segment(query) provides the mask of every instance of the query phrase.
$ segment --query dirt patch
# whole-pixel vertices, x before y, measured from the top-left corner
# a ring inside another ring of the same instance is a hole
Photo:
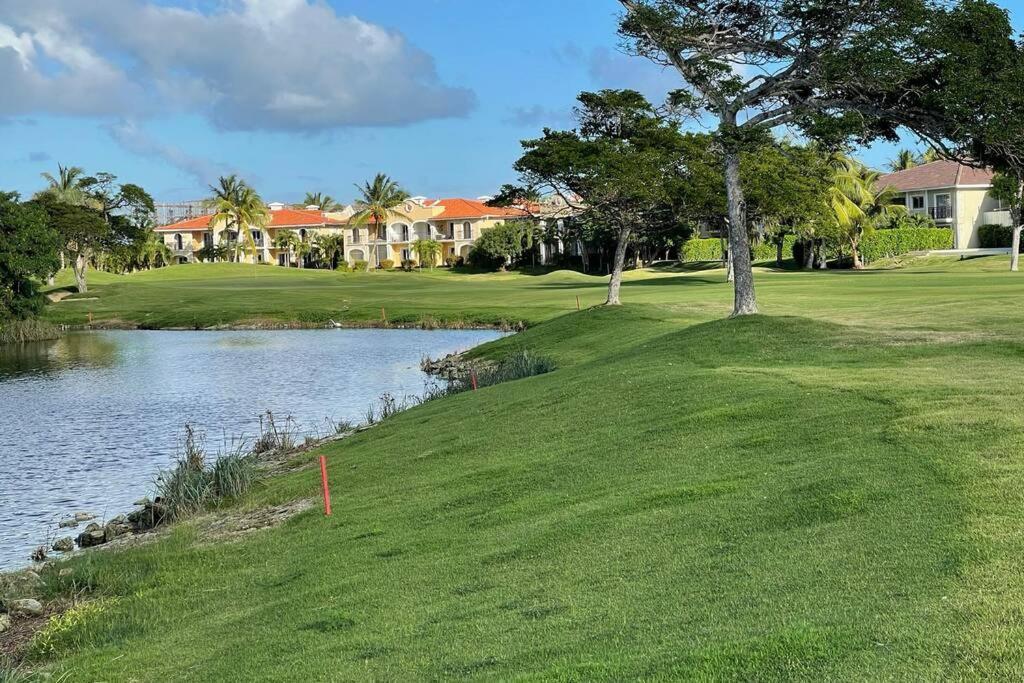
[[[13,616],[10,627],[0,635],[0,663],[7,661],[16,663],[21,661],[27,647],[35,633],[44,627],[50,618],[65,611],[67,607],[63,602],[52,602],[45,605],[44,612],[37,616],[29,616],[19,615]]]
[[[207,542],[217,542],[238,540],[254,532],[279,526],[289,519],[318,505],[316,499],[301,499],[280,505],[238,512],[205,516],[196,519],[195,523],[201,537]]]
[[[53,303],[59,302],[72,295],[75,292],[64,290],[57,290],[50,292],[45,296]]]

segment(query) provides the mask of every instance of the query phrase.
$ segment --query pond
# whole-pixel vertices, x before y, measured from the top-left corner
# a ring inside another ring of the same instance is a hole
[[[258,434],[261,416],[270,410],[279,421],[289,417],[302,434],[327,435],[337,420],[363,421],[367,410],[385,391],[397,397],[422,394],[429,379],[420,369],[420,359],[465,350],[503,335],[495,331],[366,330],[222,331],[214,332],[124,331],[75,333],[53,342],[0,347],[0,570],[24,566],[32,549],[55,536],[55,522],[81,510],[107,518],[131,510],[131,502],[151,492],[156,472],[168,466],[179,450],[186,422],[204,434],[208,453],[231,449],[233,440]]]

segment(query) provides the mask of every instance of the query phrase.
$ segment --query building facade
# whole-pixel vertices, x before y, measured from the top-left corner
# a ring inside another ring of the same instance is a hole
[[[1004,209],[999,201],[990,196],[993,174],[990,170],[974,168],[950,160],[939,160],[882,176],[876,184],[881,188],[891,188],[899,193],[899,199],[907,208],[910,213],[924,215],[930,218],[940,227],[949,227],[953,233],[955,250],[980,248],[979,227],[985,224],[1009,224],[1009,212]]]
[[[346,225],[349,213],[344,212],[326,213],[313,206],[302,209],[293,209],[279,203],[268,204],[269,220],[266,226],[260,227],[247,226],[256,247],[255,254],[245,253],[238,258],[243,262],[271,263],[283,266],[299,265],[295,254],[288,250],[275,248],[275,239],[282,231],[293,231],[302,241],[311,240],[321,233],[337,233]],[[156,228],[156,232],[161,235],[178,263],[193,263],[201,260],[201,253],[204,247],[222,246],[240,237],[222,221],[213,222],[210,213]]]
[[[466,258],[475,242],[483,232],[504,221],[531,217],[527,211],[516,208],[486,206],[487,197],[475,199],[450,198],[433,200],[422,197],[415,197],[407,200],[390,215],[386,226],[381,226],[372,220],[364,224],[349,221],[344,233],[345,241],[345,260],[351,264],[362,260],[376,264],[386,260],[399,264],[403,261],[418,261],[413,244],[420,239],[431,239],[440,243],[441,248],[436,265],[445,263],[449,257]]]

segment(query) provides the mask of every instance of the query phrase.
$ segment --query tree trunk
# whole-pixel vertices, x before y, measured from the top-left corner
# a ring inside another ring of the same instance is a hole
[[[578,240],[577,242],[580,252],[581,258],[581,262],[583,269],[583,273],[590,273],[589,255],[585,245],[582,240]]]
[[[758,313],[757,309],[746,222],[746,206],[740,180],[739,157],[735,151],[727,150],[725,154],[725,176],[729,223],[728,227],[729,249],[732,265],[734,288],[734,302],[733,317]]]
[[[864,269],[864,265],[861,260],[857,241],[851,240],[850,247],[851,245],[852,264],[852,268],[856,270]]]
[[[614,257],[614,261],[609,284],[607,299],[604,305],[621,305],[620,296],[620,290],[622,275],[624,268],[629,236],[632,229],[626,227],[619,230]]]
[[[1011,248],[1010,270],[1014,272],[1018,272],[1020,247],[1022,226],[1019,222],[1015,221],[1015,226],[1012,231]]]
[[[825,247],[824,240],[819,240],[816,249],[817,258],[818,262],[818,269],[827,269],[827,258],[825,252]]]
[[[86,255],[80,252],[75,258],[73,265],[73,270],[77,287],[78,293],[85,293],[88,291],[86,277],[86,273],[88,262]]]
[[[815,251],[814,252],[815,244],[813,239],[805,242],[805,250],[803,267],[807,269],[813,269],[814,265]]]
[[[776,242],[776,260],[777,266],[781,268],[783,264],[783,241],[780,240]]]

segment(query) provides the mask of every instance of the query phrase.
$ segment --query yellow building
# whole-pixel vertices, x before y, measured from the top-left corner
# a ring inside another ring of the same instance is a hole
[[[990,196],[993,174],[990,170],[974,168],[949,160],[939,160],[882,176],[876,184],[881,188],[889,187],[896,190],[910,213],[929,216],[940,227],[950,227],[953,233],[955,250],[975,249],[980,247],[979,226],[986,224],[1009,224],[1009,212],[1003,208],[999,201]]]
[[[486,198],[473,199],[451,198],[433,200],[422,197],[415,197],[409,199],[390,216],[386,226],[380,226],[372,221],[364,226],[351,223],[345,231],[345,258],[350,264],[359,261],[370,261],[370,255],[375,253],[374,265],[388,259],[397,265],[406,260],[416,261],[417,257],[412,244],[418,239],[433,239],[441,244],[438,264],[444,263],[449,256],[467,257],[475,241],[485,231],[504,221],[530,217],[529,213],[519,208],[486,206]]]
[[[293,209],[279,203],[268,204],[269,218],[266,226],[258,228],[249,227],[256,249],[255,255],[247,253],[241,257],[242,262],[252,263],[254,256],[257,263],[271,263],[283,266],[297,265],[295,254],[275,247],[274,240],[283,231],[292,231],[303,241],[312,239],[319,233],[340,233],[352,211],[326,213],[313,206],[302,209]],[[171,249],[176,260],[181,264],[200,261],[200,251],[205,247],[223,245],[229,237],[233,240],[237,238],[233,230],[229,232],[223,220],[211,225],[212,215],[203,215],[156,228],[156,232],[162,235],[165,243]]]

